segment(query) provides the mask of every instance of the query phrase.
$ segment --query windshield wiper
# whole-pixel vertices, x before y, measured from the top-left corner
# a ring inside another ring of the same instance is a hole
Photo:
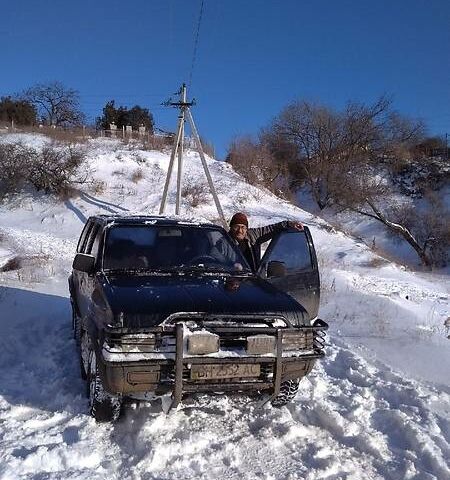
[[[179,272],[195,273],[212,274],[223,274],[228,276],[245,275],[251,274],[251,272],[245,271],[238,271],[215,267],[205,266],[202,264],[194,265],[182,267]]]
[[[144,268],[140,267],[138,268],[128,267],[130,268],[110,269],[103,269],[104,273],[109,274],[121,274],[142,275],[171,275],[177,272],[167,269]]]

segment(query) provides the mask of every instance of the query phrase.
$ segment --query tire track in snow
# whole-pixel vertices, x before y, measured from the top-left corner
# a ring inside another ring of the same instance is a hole
[[[76,240],[63,239],[51,234],[37,232],[30,230],[7,227],[0,229],[0,232],[5,235],[7,241],[15,250],[18,254],[27,255],[45,255],[51,258],[61,260],[70,265],[72,259],[76,250]]]

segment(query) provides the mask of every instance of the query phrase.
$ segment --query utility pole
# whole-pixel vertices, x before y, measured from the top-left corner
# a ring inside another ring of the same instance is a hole
[[[178,159],[177,182],[177,186],[176,209],[176,215],[180,215],[181,201],[181,186],[182,176],[183,156],[184,132],[185,116],[186,106],[181,111],[182,121],[180,121],[180,142],[178,148]],[[181,94],[180,99],[182,104],[186,104],[186,87],[184,83],[181,88]]]
[[[170,159],[159,212],[160,216],[165,213],[168,191],[172,175],[175,159],[178,155],[177,189],[176,204],[176,214],[179,215],[181,206],[181,185],[182,179],[183,157],[184,125],[187,117],[203,167],[215,205],[222,223],[225,228],[228,226],[218,197],[209,170],[196,126],[191,113],[190,108],[195,102],[187,102],[186,84],[183,84],[179,91],[180,98],[178,102],[172,102],[170,98],[164,105],[178,108],[180,111],[178,118],[178,124]]]

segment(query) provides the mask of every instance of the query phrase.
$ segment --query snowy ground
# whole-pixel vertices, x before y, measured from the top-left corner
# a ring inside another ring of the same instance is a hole
[[[75,344],[72,338],[67,280],[78,236],[86,217],[95,213],[157,213],[168,161],[167,154],[131,150],[115,141],[97,140],[87,145],[93,176],[104,183],[64,202],[30,193],[10,199],[0,207],[0,269],[14,258],[21,268],[0,273],[0,479],[167,479],[171,478],[290,479],[450,479],[450,387],[449,383],[450,355],[445,323],[450,314],[448,304],[450,281],[448,276],[409,272],[373,254],[365,245],[333,230],[322,220],[245,183],[226,163],[209,162],[227,216],[240,209],[248,213],[254,227],[292,217],[310,225],[319,254],[323,288],[321,316],[330,323],[328,355],[305,381],[294,403],[281,409],[263,408],[243,397],[197,396],[166,416],[158,404],[129,405],[124,418],[114,426],[97,425],[89,415],[84,383],[79,377]],[[184,210],[190,216],[212,220],[218,219],[211,198],[194,208],[185,201]],[[189,153],[185,163],[187,182],[204,183],[197,156]],[[42,145],[42,138],[20,137],[29,144]]]

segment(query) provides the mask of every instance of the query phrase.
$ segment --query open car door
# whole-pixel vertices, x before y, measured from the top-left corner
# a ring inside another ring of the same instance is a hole
[[[308,311],[310,321],[318,315],[320,295],[320,282],[316,255],[311,235],[308,228],[304,227],[303,231],[292,229],[280,232],[273,238],[263,256],[257,274],[276,287],[292,296]]]

